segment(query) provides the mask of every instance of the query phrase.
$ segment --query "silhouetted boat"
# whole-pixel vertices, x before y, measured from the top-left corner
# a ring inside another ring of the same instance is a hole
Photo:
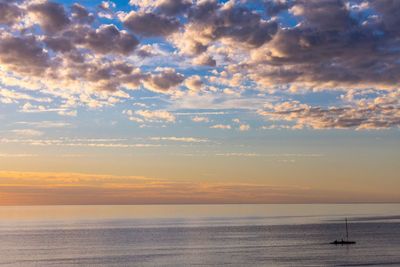
[[[354,241],[350,241],[349,238],[348,231],[348,227],[347,218],[345,219],[346,231],[346,240],[340,239],[342,240],[336,240],[330,243],[330,244],[339,245],[347,245],[356,244],[356,242]]]

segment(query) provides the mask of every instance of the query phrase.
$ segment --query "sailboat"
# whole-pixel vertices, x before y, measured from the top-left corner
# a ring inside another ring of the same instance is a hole
[[[356,244],[356,242],[354,241],[350,241],[349,238],[348,231],[348,227],[347,218],[345,218],[346,232],[346,240],[341,239],[340,241],[338,240],[336,240],[330,243],[330,244],[339,245],[347,245]]]

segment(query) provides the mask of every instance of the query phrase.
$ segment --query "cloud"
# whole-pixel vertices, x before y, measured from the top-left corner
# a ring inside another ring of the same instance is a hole
[[[166,69],[161,69],[159,73],[150,75],[145,79],[143,81],[144,86],[148,89],[152,91],[158,92],[165,93],[179,85],[185,80],[185,77],[181,74],[176,72],[174,69],[170,68],[164,68]]]
[[[41,105],[33,105],[29,102],[28,102],[24,104],[20,110],[20,112],[27,113],[39,113],[50,112],[54,112],[62,116],[75,116],[77,115],[77,111],[66,108],[52,108],[47,106]]]
[[[298,88],[320,88],[324,89],[341,88],[368,88],[372,87],[387,88],[394,88],[399,81],[396,74],[399,70],[399,66],[396,61],[399,51],[391,49],[398,44],[398,38],[387,24],[385,26],[385,20],[391,20],[385,10],[380,8],[385,1],[370,1],[372,7],[377,7],[374,11],[376,16],[382,16],[383,24],[378,20],[374,20],[372,16],[368,16],[364,10],[349,10],[347,1],[338,1],[334,0],[320,1],[315,0],[305,1],[294,1],[293,6],[288,10],[300,21],[296,27],[286,28],[280,28],[270,41],[251,51],[251,60],[246,64],[250,69],[250,75],[253,80],[264,86],[272,86],[288,84]],[[398,10],[399,6],[392,6],[393,10]]]
[[[302,27],[313,28],[324,31],[330,31],[345,30],[348,28],[353,26],[354,20],[351,18],[349,10],[344,1],[329,0],[325,1],[311,0],[298,0],[294,2],[294,5],[288,10],[294,15],[303,18],[303,23]]]
[[[277,24],[273,21],[267,21],[262,19],[260,15],[243,6],[232,4],[235,2],[229,2],[225,4],[220,4],[212,0],[200,1],[189,10],[189,23],[185,24],[183,33],[176,34],[173,39],[176,45],[185,53],[197,55],[205,51],[214,42],[221,41],[228,46],[237,46],[250,48],[257,47],[269,41],[277,29]]]
[[[116,8],[116,4],[114,2],[110,1],[102,1],[98,6],[99,10],[98,15],[100,18],[112,19],[116,16],[115,15],[114,9]]]
[[[138,110],[133,113],[143,118],[144,120],[149,121],[160,121],[171,122],[175,122],[176,118],[173,114],[165,110]]]
[[[131,11],[130,13],[125,16],[122,20],[125,26],[130,30],[135,33],[146,37],[155,36],[167,36],[176,31],[177,31],[181,24],[175,19],[152,13],[148,13]]]
[[[357,101],[355,104],[341,107],[330,107],[326,108],[317,106],[312,106],[295,101],[276,104],[267,109],[259,111],[259,114],[271,120],[278,120],[294,122],[293,128],[301,128],[308,127],[314,129],[329,129],[333,128],[344,129],[382,129],[396,127],[400,127],[400,106],[397,97],[398,93],[393,93],[388,96],[374,99],[369,101],[365,100]]]
[[[17,22],[22,15],[22,10],[17,6],[11,3],[4,2],[0,2],[0,24],[12,25],[13,24]]]
[[[392,34],[396,34],[399,33],[398,24],[400,21],[400,19],[397,12],[399,12],[400,8],[400,3],[396,2],[398,1],[385,0],[379,1],[381,0],[372,0],[368,2],[371,7],[372,7],[378,11],[381,15],[381,21],[383,25],[385,31]]]
[[[12,133],[18,136],[25,137],[38,137],[43,135],[44,133],[41,131],[36,130],[32,129],[14,129],[16,130],[11,130]]]
[[[54,2],[48,1],[42,2],[44,3],[33,4],[28,7],[28,11],[34,14],[35,19],[40,22],[41,27],[48,32],[56,32],[61,30],[65,28],[70,24],[70,20],[68,17],[63,5]]]
[[[5,89],[0,89],[0,102],[5,103],[18,103],[18,101],[23,100],[27,100],[39,102],[51,102],[52,100],[51,98],[35,97],[28,94],[14,91]]]
[[[360,193],[349,191],[326,191],[315,188],[248,183],[227,183],[184,181],[178,181],[137,176],[124,176],[93,174],[69,173],[0,171],[0,187],[2,191],[0,198],[0,205],[35,205],[110,204],[198,204],[257,203],[336,203],[339,195],[342,202],[362,202],[368,200],[394,202],[399,200],[398,195],[385,194],[385,195],[368,192]]]
[[[200,76],[199,75],[195,75],[190,77],[185,80],[185,85],[189,90],[194,91],[198,91],[202,89],[203,83]]]
[[[63,128],[70,127],[71,125],[71,123],[60,121],[39,121],[35,122],[19,121],[21,122],[16,122],[16,124],[21,125],[32,126],[38,128]]]
[[[192,2],[191,0],[161,0],[157,1],[156,7],[159,12],[168,16],[174,16],[179,14],[187,10],[188,10],[190,6],[191,8]]]
[[[74,3],[71,7],[71,11],[72,19],[80,23],[91,23],[93,22],[95,18],[93,14],[89,13],[87,9],[83,6],[77,3]]]
[[[29,158],[36,157],[39,155],[33,154],[8,154],[0,153],[0,158]]]
[[[242,124],[239,126],[239,130],[242,131],[249,131],[250,129],[250,125],[246,124]]]
[[[145,58],[149,57],[156,56],[158,51],[156,50],[154,46],[150,45],[142,45],[136,52],[136,54],[140,57]]]
[[[140,11],[144,11],[158,13],[168,16],[175,16],[186,11],[190,8],[192,4],[192,0],[130,0],[129,3],[132,6],[138,7]]]
[[[131,35],[124,31],[119,31],[115,25],[101,25],[96,31],[92,31],[88,33],[85,40],[89,48],[94,49],[92,50],[99,53],[106,54],[112,52],[127,55],[135,49],[139,42],[135,37],[136,36]]]
[[[99,8],[101,8],[103,10],[108,10],[112,9],[116,7],[116,4],[114,2],[110,1],[102,1],[99,6]]]
[[[209,140],[207,139],[198,138],[194,137],[150,137],[149,140],[156,141],[171,141],[175,142],[192,143],[202,143],[209,142]]]
[[[209,128],[216,129],[225,129],[225,130],[233,128],[230,126],[232,125],[219,124],[215,124],[217,125],[213,125]]]
[[[206,66],[215,67],[216,65],[216,60],[214,59],[209,55],[205,53],[202,53],[202,54],[198,56],[193,59],[193,64],[196,65]]]
[[[20,112],[54,112],[60,115],[76,115],[78,108],[94,109],[115,106],[133,97],[130,90],[149,90],[153,93],[165,94],[161,98],[170,105],[151,108],[172,110],[195,108],[258,110],[271,98],[281,96],[281,102],[292,101],[291,93],[314,93],[322,90],[349,91],[355,89],[392,92],[398,90],[400,67],[398,63],[400,42],[398,26],[400,6],[393,0],[372,0],[361,2],[346,0],[297,0],[291,1],[269,0],[255,6],[247,1],[134,0],[130,2],[132,9],[128,13],[112,1],[105,1],[94,7],[80,2],[68,6],[59,2],[47,1],[0,1],[0,49],[1,103],[20,104]],[[388,106],[376,105],[369,111],[377,117],[350,128],[383,126],[383,128],[397,126],[397,105],[391,113]],[[350,112],[364,119],[363,111],[366,107],[340,99],[333,107],[323,103],[318,107],[331,117],[338,116],[346,119]],[[130,116],[131,121],[145,122],[141,116]],[[333,114],[331,108],[347,110],[342,114]],[[103,24],[102,12],[110,18],[109,24]],[[309,123],[313,128],[324,123]],[[334,128],[336,123],[326,123]]]
[[[209,122],[209,118],[208,117],[200,116],[196,116],[191,119],[193,122]]]
[[[47,53],[43,49],[40,45],[37,40],[34,36],[20,37],[16,37],[9,35],[0,36],[0,63],[8,69],[15,72],[25,74],[32,74],[37,75],[45,73],[47,68],[50,66],[49,57]]]
[[[118,139],[107,139],[83,138],[79,139],[69,138],[47,139],[40,139],[34,137],[40,137],[40,134],[36,134],[36,132],[40,133],[40,131],[34,130],[24,131],[26,130],[17,130],[18,135],[25,138],[13,138],[15,139],[4,138],[0,139],[0,143],[5,144],[18,144],[31,146],[44,147],[79,147],[105,149],[120,149],[143,148],[152,148],[161,147],[161,144],[147,143],[136,143],[128,142],[128,140]]]

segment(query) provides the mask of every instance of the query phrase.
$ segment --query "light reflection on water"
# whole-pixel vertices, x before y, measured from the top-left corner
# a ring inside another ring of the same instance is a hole
[[[105,206],[0,207],[0,266],[212,266],[361,266],[365,265],[378,266],[391,265],[400,267],[400,204],[360,204],[356,205],[209,205]],[[328,242],[344,237],[343,217],[350,218],[350,237],[358,242],[354,247],[330,246]]]

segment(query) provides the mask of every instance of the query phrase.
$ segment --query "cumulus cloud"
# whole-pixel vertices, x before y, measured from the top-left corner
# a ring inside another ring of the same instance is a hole
[[[87,9],[83,6],[77,3],[74,3],[71,7],[72,19],[80,23],[91,23],[93,22],[95,18],[93,14],[89,13]]]
[[[15,37],[10,35],[6,35],[0,39],[0,63],[7,68],[12,71],[25,74],[33,74],[37,75],[46,71],[50,64],[48,55],[43,49],[37,40],[34,36],[20,37]]]
[[[22,10],[17,6],[11,3],[5,2],[0,2],[0,24],[12,25],[13,24],[17,22],[22,15]]]
[[[180,23],[176,19],[152,13],[138,12],[132,11],[125,16],[122,20],[125,26],[130,30],[135,33],[146,37],[155,36],[167,36],[174,32],[178,30]]]
[[[301,128],[308,127],[314,129],[329,129],[333,128],[344,129],[382,129],[400,126],[400,104],[398,99],[399,93],[395,92],[383,97],[376,98],[369,101],[364,99],[357,101],[353,105],[349,105],[341,107],[326,107],[312,106],[295,101],[276,104],[271,106],[267,109],[259,111],[259,114],[265,116],[271,120],[280,120],[294,123],[293,128]]]
[[[346,1],[338,1],[334,0],[320,1],[315,0],[303,1],[297,0],[289,10],[299,21],[298,26],[290,28],[280,28],[271,41],[258,48],[251,51],[250,72],[252,79],[265,86],[274,86],[280,84],[291,84],[298,87],[313,88],[332,88],[339,87],[367,88],[373,86],[384,88],[392,88],[394,84],[399,82],[398,77],[399,65],[396,61],[399,55],[397,50],[392,50],[393,47],[398,45],[398,38],[389,27],[390,22],[384,23],[389,17],[381,7],[385,1],[371,1],[372,6],[376,8],[377,16],[382,16],[383,24],[378,20],[374,20],[366,14],[352,13],[349,9]],[[355,17],[365,15],[366,19],[354,19]],[[393,10],[399,9],[394,5]]]
[[[57,1],[0,1],[0,70],[2,86],[13,86],[12,91],[2,91],[1,102],[11,104],[25,101],[30,103],[58,99],[47,105],[20,106],[22,112],[37,112],[54,111],[61,115],[76,114],[77,107],[84,106],[91,109],[115,105],[132,97],[127,90],[146,89],[162,95],[172,107],[227,107],[220,98],[231,99],[231,107],[257,109],[262,101],[258,95],[250,100],[244,99],[255,91],[274,94],[284,90],[285,94],[326,90],[350,91],[356,89],[379,91],[396,91],[400,72],[399,3],[389,0],[370,0],[361,2],[349,0],[269,0],[256,7],[247,1],[135,0],[130,1],[133,9],[126,13],[116,4],[110,1],[103,1],[99,6],[90,7],[80,2],[67,6]],[[346,99],[340,99],[341,103],[331,108],[322,104],[319,109],[330,116],[346,117],[350,111],[358,114],[365,108],[355,103],[345,103]],[[387,111],[388,106],[377,105],[372,113],[377,116],[372,124],[377,126],[388,119],[387,127],[396,127],[397,113]],[[102,13],[110,15],[109,24],[101,24]],[[138,122],[145,119],[136,115],[129,118]],[[330,108],[344,109],[343,113],[335,113]],[[353,127],[367,127],[367,121]],[[306,123],[316,129],[320,124]],[[274,112],[267,109],[262,112]]]
[[[203,83],[200,76],[199,75],[195,75],[190,77],[185,80],[185,85],[189,90],[194,91],[198,91],[202,89]]]
[[[181,74],[176,72],[174,69],[170,68],[159,69],[159,73],[149,75],[143,82],[145,87],[150,90],[157,92],[165,93],[169,90],[181,84],[185,79],[185,77]]]
[[[198,65],[214,67],[216,66],[216,60],[214,59],[209,55],[205,53],[202,54],[198,56],[193,59],[193,63],[194,65]]]
[[[229,2],[225,4],[220,4],[213,0],[200,1],[189,10],[189,22],[184,27],[183,33],[176,34],[173,39],[177,46],[184,52],[190,54],[199,54],[205,51],[214,42],[221,41],[228,46],[240,46],[248,48],[252,48],[260,46],[271,39],[272,35],[277,31],[277,26],[276,22],[262,19],[260,15],[244,6],[232,4],[235,2]],[[208,62],[211,63],[210,59]]]
[[[50,1],[46,1],[42,3],[33,4],[28,7],[28,11],[33,14],[36,20],[40,22],[41,27],[48,32],[56,32],[65,28],[70,23],[70,19],[68,17],[63,5]]]
[[[192,4],[192,0],[130,0],[129,3],[132,6],[138,7],[141,11],[143,11],[159,13],[169,16],[174,16],[186,11],[190,8]]]
[[[137,49],[136,53],[139,57],[144,58],[155,56],[159,53],[158,52],[156,48],[154,46],[150,45],[143,45],[138,49]]]
[[[159,12],[169,16],[172,16],[177,15],[187,10],[188,10],[190,6],[191,8],[192,2],[191,0],[161,0],[157,1],[156,7]]]
[[[127,55],[135,49],[139,42],[134,36],[124,31],[119,31],[115,25],[102,25],[94,31],[91,31],[86,35],[85,42],[92,50],[99,53],[106,54],[112,52]]]

